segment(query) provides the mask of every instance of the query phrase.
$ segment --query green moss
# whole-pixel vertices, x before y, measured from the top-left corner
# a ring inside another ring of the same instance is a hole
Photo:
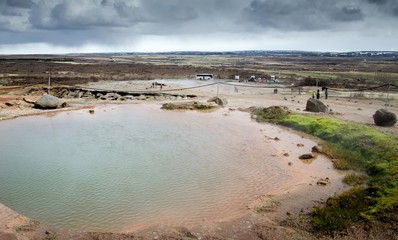
[[[193,102],[191,103],[167,103],[163,104],[162,109],[171,110],[210,110],[214,108],[214,106],[204,104],[196,103],[198,102]]]
[[[353,173],[346,175],[342,181],[348,185],[353,186],[361,185],[365,184],[368,179],[368,177],[364,174]]]
[[[257,121],[262,122],[277,123],[289,114],[286,107],[272,106],[272,107],[260,109],[253,109],[252,113],[256,116]]]
[[[340,159],[344,159],[351,162],[351,168],[365,170],[369,164],[380,161],[382,159],[393,159],[398,157],[398,139],[389,134],[383,133],[376,129],[359,124],[352,123],[328,117],[324,117],[309,115],[293,115],[291,114],[282,119],[279,123],[286,126],[314,135],[328,142],[335,153],[338,153]]]
[[[208,105],[202,104],[194,104],[193,107],[193,109],[198,110],[207,110],[215,108],[213,107]]]
[[[340,231],[345,229],[353,222],[359,221],[363,218],[357,213],[365,211],[368,207],[369,203],[365,201],[367,192],[365,188],[354,188],[338,196],[328,199],[325,206],[316,207],[312,213],[312,220],[313,226],[316,231],[319,231],[332,234],[333,232]]]

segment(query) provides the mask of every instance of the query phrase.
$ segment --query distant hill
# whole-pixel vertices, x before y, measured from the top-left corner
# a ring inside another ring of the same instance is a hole
[[[393,58],[398,60],[398,51],[363,51],[341,52],[321,52],[311,51],[289,50],[248,50],[246,51],[225,51],[213,52],[191,51],[185,51],[163,52],[154,52],[150,53],[140,52],[113,53],[103,53],[100,55],[142,55],[140,54],[157,55],[239,55],[246,56],[244,55],[257,56],[272,55],[305,56],[312,56],[335,57],[376,57]]]

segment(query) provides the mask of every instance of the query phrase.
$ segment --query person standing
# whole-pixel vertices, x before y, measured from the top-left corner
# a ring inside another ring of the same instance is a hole
[[[319,101],[320,97],[320,90],[318,88],[316,95],[316,96]]]
[[[329,88],[325,87],[325,99],[328,99],[328,89]]]
[[[312,98],[314,99],[316,94],[315,91],[312,91]]]

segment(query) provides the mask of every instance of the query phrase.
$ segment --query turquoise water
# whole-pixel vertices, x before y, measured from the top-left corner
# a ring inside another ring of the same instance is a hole
[[[271,189],[276,189],[289,177],[276,162],[271,164],[265,160],[273,158],[264,142],[264,137],[259,130],[259,124],[252,121],[247,113],[237,111],[231,112],[226,115],[219,111],[210,113],[190,112],[172,112],[161,110],[159,105],[133,105],[99,107],[95,109],[95,114],[89,114],[87,110],[82,110],[59,113],[53,116],[36,116],[19,118],[0,122],[0,202],[16,211],[40,221],[56,229],[73,229],[93,231],[119,231],[128,226],[162,223],[179,224],[199,223],[204,219],[217,219],[238,214],[246,209],[247,203],[257,195]]]

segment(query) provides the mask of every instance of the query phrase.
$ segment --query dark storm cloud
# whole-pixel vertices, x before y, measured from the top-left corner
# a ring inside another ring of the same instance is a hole
[[[30,10],[34,6],[34,2],[27,0],[26,1],[22,0],[0,0],[0,29],[1,39],[5,38],[3,31],[4,32],[11,32],[15,31],[26,30],[26,26],[28,25],[26,20]]]
[[[378,11],[387,15],[392,15],[390,16],[398,17],[398,1],[396,0],[362,0],[365,2],[373,5],[376,6]]]
[[[25,8],[29,9],[33,7],[34,5],[34,3],[30,0],[7,0],[6,4],[11,7],[21,8]]]
[[[141,9],[145,14],[148,20],[155,21],[155,22],[162,21],[168,21],[166,22],[175,21],[188,21],[197,18],[198,14],[195,9],[195,5],[190,0],[182,1],[163,1],[151,0],[142,1]]]
[[[198,14],[190,3],[197,1],[162,1],[154,0],[136,1],[114,0],[88,0],[84,1],[70,0],[57,0],[49,4],[45,1],[40,1],[33,10],[29,19],[33,26],[40,29],[84,29],[92,27],[130,27],[134,24],[151,22],[153,23],[182,22],[197,18]]]
[[[364,14],[360,6],[345,4],[344,1],[330,1],[308,0],[295,1],[293,2],[286,0],[253,0],[250,4],[244,11],[244,16],[248,21],[252,21],[264,28],[272,28],[282,30],[311,30],[309,31],[333,28],[337,24],[341,22],[349,22],[363,20],[364,18]]]
[[[13,16],[18,17],[23,15],[18,11],[17,11],[13,9],[7,8],[5,9],[1,9],[0,12],[1,15],[6,16],[12,17]]]
[[[49,3],[48,5],[48,1],[40,1],[33,9],[31,14],[29,20],[33,27],[40,29],[56,30],[67,29],[85,29],[95,27],[115,27],[128,26],[135,23],[140,18],[140,14],[134,6],[128,5],[123,1],[107,1],[87,0],[85,1],[69,0],[58,1],[60,0]]]
[[[196,27],[201,31],[206,28],[210,31],[227,30],[232,29],[243,30],[251,24],[257,25],[264,29],[293,30],[297,31],[304,30],[318,30],[335,28],[336,24],[364,21],[370,16],[369,8],[373,11],[371,14],[398,16],[398,0],[353,0],[349,1],[341,0],[302,0],[298,1],[284,0],[143,0],[51,0],[0,0],[0,15],[21,16],[21,24],[24,23],[27,28],[36,29],[59,30],[87,29],[102,27],[109,28],[118,27],[131,28],[138,24],[145,24],[146,31],[170,28],[171,33],[179,30],[187,31],[191,28],[190,23],[195,23]]]
[[[366,0],[367,2],[378,5],[382,5],[386,3],[387,2],[389,1],[387,0]]]
[[[337,21],[347,22],[354,21],[363,20],[364,16],[364,15],[361,9],[357,7],[347,6],[343,6],[343,7],[335,9],[335,10],[336,11],[332,12],[331,17]]]
[[[241,37],[252,36],[263,39],[294,36],[301,36],[306,37],[310,34],[322,33],[331,36],[352,34],[380,37],[385,33],[389,33],[385,37],[393,38],[396,34],[395,26],[398,22],[398,0],[240,0],[0,0],[0,50],[3,44],[40,43],[57,46],[80,46],[93,44],[111,46],[118,44],[123,45],[128,45],[143,36],[147,40],[152,37],[160,39],[170,37],[177,40],[187,38],[196,39],[204,37],[208,39],[212,37],[233,41],[235,36]]]
[[[289,31],[333,29],[338,24],[362,21],[369,17],[367,10],[371,8],[376,9],[376,13],[385,13],[395,17],[398,13],[398,5],[396,0],[354,0],[350,1],[340,0],[331,1],[327,0],[302,0],[298,1],[282,0],[169,0],[87,0],[0,0],[8,11],[2,10],[2,15],[15,15],[23,13],[14,9],[19,8],[33,9],[28,12],[24,11],[27,27],[34,29],[59,30],[87,29],[100,27],[111,28],[118,27],[131,28],[139,24],[144,24],[145,28],[140,28],[146,32],[153,31],[154,35],[158,31],[162,34],[168,31],[172,32],[185,31],[204,30],[213,31],[226,30],[226,31],[247,29],[251,23],[265,29],[277,29],[281,31]]]

